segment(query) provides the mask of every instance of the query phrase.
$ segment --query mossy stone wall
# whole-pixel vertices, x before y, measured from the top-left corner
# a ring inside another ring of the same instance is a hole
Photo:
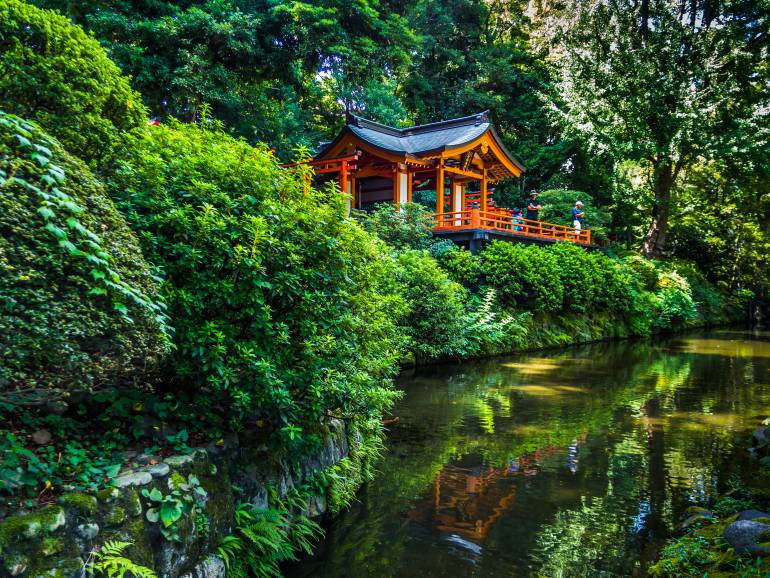
[[[195,449],[191,454],[171,456],[155,463],[156,459],[147,460],[147,465],[123,470],[115,481],[115,487],[93,494],[71,493],[61,496],[57,503],[32,512],[23,512],[0,521],[0,578],[71,578],[78,575],[91,550],[109,540],[132,541],[125,554],[134,562],[154,569],[160,578],[224,578],[224,563],[214,554],[223,537],[232,532],[234,511],[238,503],[248,501],[267,508],[269,487],[275,488],[282,496],[311,477],[315,473],[335,464],[348,455],[347,429],[342,421],[333,420],[329,423],[327,441],[316,454],[292,464],[269,457],[267,451],[248,440],[229,437],[224,444]],[[181,519],[179,541],[170,541],[161,535],[159,524],[147,521],[146,510],[153,505],[142,495],[142,490],[156,488],[164,494],[168,493],[180,479],[187,479],[191,473],[198,478],[207,495],[202,501],[202,511],[208,520],[208,532],[201,532],[192,516]],[[325,496],[319,495],[308,500],[307,513],[313,517],[326,511]]]

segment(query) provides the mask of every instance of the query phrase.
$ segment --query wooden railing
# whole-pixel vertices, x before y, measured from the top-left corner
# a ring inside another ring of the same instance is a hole
[[[506,209],[496,209],[484,211],[479,208],[433,215],[435,222],[434,231],[444,231],[478,229],[488,229],[502,232],[517,236],[522,236],[559,241],[563,241],[587,245],[591,244],[591,231],[584,229],[578,232],[574,228],[540,221],[511,216]]]

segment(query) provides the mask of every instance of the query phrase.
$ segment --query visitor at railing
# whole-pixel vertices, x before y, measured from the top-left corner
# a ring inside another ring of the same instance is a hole
[[[540,234],[541,228],[539,221],[539,212],[541,205],[537,198],[537,193],[531,192],[527,207],[527,220],[530,221],[535,222],[535,226],[529,226],[526,228],[526,232],[534,234]]]
[[[514,208],[512,211],[512,218],[513,230],[517,231],[521,231],[523,223],[522,213],[522,209],[518,208]]]
[[[527,219],[535,221],[539,221],[539,211],[541,207],[540,203],[537,199],[537,193],[531,191],[529,201],[527,207]]]
[[[575,206],[572,210],[572,215],[573,225],[575,229],[575,234],[580,235],[582,229],[584,213],[583,210],[583,203],[579,200],[575,202]]]

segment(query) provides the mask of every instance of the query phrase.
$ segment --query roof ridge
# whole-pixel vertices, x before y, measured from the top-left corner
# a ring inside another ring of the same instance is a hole
[[[391,126],[387,125],[349,113],[347,115],[346,124],[356,126],[360,128],[367,128],[376,130],[392,136],[396,136],[400,137],[403,136],[402,130]]]
[[[473,125],[477,126],[480,124],[489,122],[488,114],[490,110],[486,110],[479,113],[462,117],[413,126],[401,129],[403,134],[407,135],[417,133],[430,132],[434,130],[438,130],[455,127]]]
[[[361,128],[367,128],[393,136],[402,137],[428,132],[463,126],[477,125],[490,122],[488,116],[490,110],[486,110],[479,113],[463,117],[408,127],[400,128],[393,127],[350,113],[347,114],[346,123]]]

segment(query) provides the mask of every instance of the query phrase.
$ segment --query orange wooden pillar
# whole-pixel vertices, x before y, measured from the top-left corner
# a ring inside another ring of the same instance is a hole
[[[482,212],[486,212],[488,209],[488,202],[487,179],[487,169],[483,169],[482,175],[480,197],[480,208]]]
[[[444,189],[444,180],[445,172],[442,160],[436,170],[436,205],[437,221],[440,226],[444,226],[444,206],[445,202]]]
[[[339,181],[340,190],[343,194],[347,194],[348,172],[347,161],[343,159],[340,163],[340,183]]]
[[[346,210],[346,214],[349,215],[351,210],[351,197],[349,187],[348,171],[347,160],[340,160],[339,184],[340,190],[345,198]]]

